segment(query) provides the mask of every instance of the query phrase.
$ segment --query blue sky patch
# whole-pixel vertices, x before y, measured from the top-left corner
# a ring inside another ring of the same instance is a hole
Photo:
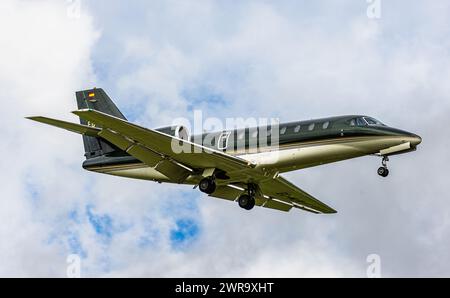
[[[176,249],[181,248],[187,245],[197,238],[200,232],[200,229],[198,223],[192,219],[180,219],[176,221],[176,227],[170,231],[170,239],[172,247]]]
[[[86,209],[86,213],[88,217],[88,219],[91,225],[97,234],[105,237],[109,239],[113,236],[113,221],[111,217],[107,214],[100,215],[96,214],[94,214],[92,206],[87,206]]]

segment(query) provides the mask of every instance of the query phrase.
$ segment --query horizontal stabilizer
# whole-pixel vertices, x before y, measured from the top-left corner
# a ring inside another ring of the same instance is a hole
[[[25,117],[28,119],[35,121],[53,126],[67,130],[73,132],[88,136],[96,137],[97,135],[101,130],[98,128],[93,127],[85,125],[73,123],[55,119],[44,117],[38,116],[34,116],[36,117]]]

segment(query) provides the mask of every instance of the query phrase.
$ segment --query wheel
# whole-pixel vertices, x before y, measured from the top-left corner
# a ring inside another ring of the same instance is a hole
[[[212,178],[211,177],[207,177],[207,178],[202,179],[199,184],[199,187],[200,191],[201,191],[208,194],[212,194],[216,189],[216,184]]]
[[[254,197],[252,197],[248,195],[243,195],[239,197],[238,202],[240,207],[247,210],[251,210],[255,205],[255,201]]]
[[[379,175],[383,177],[387,177],[389,173],[389,170],[385,167],[380,167],[377,172],[378,174]]]

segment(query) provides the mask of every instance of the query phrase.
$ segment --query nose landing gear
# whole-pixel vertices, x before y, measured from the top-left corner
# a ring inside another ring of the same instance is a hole
[[[379,176],[386,177],[389,175],[389,171],[387,167],[387,163],[389,160],[388,156],[383,156],[382,163],[382,167],[378,168],[377,172]]]

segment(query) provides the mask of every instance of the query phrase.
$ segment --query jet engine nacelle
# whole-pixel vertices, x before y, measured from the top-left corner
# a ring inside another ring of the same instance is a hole
[[[172,126],[164,127],[156,129],[158,131],[169,135],[174,136],[183,140],[185,140],[189,141],[190,139],[190,135],[188,130],[185,126],[179,125],[175,125],[177,126]]]

